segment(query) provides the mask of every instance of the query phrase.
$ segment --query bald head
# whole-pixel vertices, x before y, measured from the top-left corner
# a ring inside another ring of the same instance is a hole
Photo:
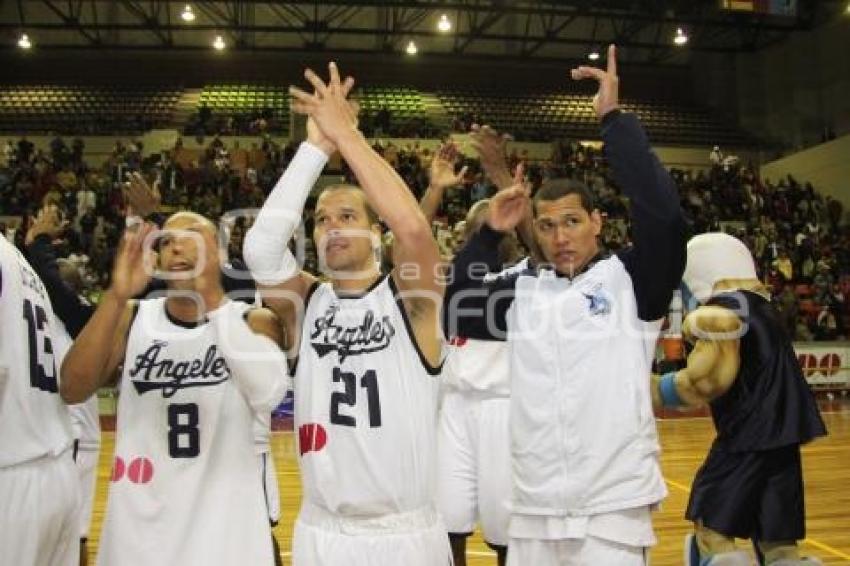
[[[213,235],[217,235],[217,229],[214,223],[202,215],[189,211],[180,211],[172,215],[168,218],[163,226],[163,230],[183,230],[191,228],[198,228],[209,231]]]

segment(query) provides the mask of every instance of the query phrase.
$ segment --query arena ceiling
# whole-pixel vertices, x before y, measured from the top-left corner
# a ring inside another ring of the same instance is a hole
[[[727,52],[754,51],[785,39],[789,34],[810,29],[844,12],[847,0],[783,0],[795,15],[779,15],[721,9],[721,3],[736,0],[583,0],[558,2],[526,0],[449,0],[315,1],[274,2],[251,0],[212,1],[199,0],[0,0],[0,33],[5,49],[14,49],[20,35],[26,32],[36,49],[129,49],[190,50],[209,49],[215,35],[221,35],[229,48],[241,50],[355,52],[400,52],[413,40],[420,54],[431,56],[556,60],[581,58],[613,41],[622,47],[621,55],[631,63],[687,63],[692,52]],[[672,41],[678,27],[690,38],[683,48]],[[441,16],[445,13],[453,28],[447,33],[436,29]],[[189,24],[180,17],[187,4],[191,5],[196,18]],[[736,1],[739,7],[749,2]]]

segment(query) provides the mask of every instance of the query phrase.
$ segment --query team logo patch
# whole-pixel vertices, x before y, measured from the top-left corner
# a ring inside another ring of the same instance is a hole
[[[326,444],[327,440],[327,432],[321,424],[313,423],[309,423],[299,426],[299,450],[301,456],[312,451],[318,452],[322,450]]]
[[[589,314],[593,316],[608,315],[611,311],[611,301],[607,294],[601,287],[596,287],[589,293],[581,293],[588,300],[588,308]]]
[[[150,482],[153,477],[154,471],[153,461],[146,457],[137,457],[131,460],[128,466],[126,465],[124,459],[117,455],[114,460],[110,481],[114,483],[121,481],[125,477],[131,482],[135,484],[146,484]]]
[[[152,461],[145,457],[137,457],[131,461],[127,469],[127,477],[132,483],[139,484],[145,484],[150,482],[153,476],[154,469]]]
[[[385,316],[378,320],[371,309],[366,311],[361,322],[353,326],[339,325],[336,318],[340,308],[336,302],[330,306],[322,317],[317,319],[310,337],[312,346],[320,358],[333,351],[337,352],[341,363],[348,357],[376,352],[387,348],[395,334],[395,330],[389,318]]]
[[[218,385],[230,378],[230,371],[224,358],[220,356],[215,345],[209,346],[203,359],[185,360],[175,361],[164,356],[168,343],[156,340],[146,351],[135,358],[134,365],[129,371],[129,375],[137,392],[141,395],[151,390],[160,390],[164,398],[172,397],[178,390],[186,388]]]

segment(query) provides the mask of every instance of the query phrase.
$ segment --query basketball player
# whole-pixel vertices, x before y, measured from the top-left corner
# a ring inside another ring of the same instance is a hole
[[[70,403],[83,401],[109,380],[122,364],[114,465],[98,559],[100,565],[199,564],[274,564],[272,545],[268,532],[268,520],[254,447],[253,425],[257,414],[271,411],[284,395],[288,384],[285,358],[278,346],[280,325],[272,312],[227,299],[222,287],[215,228],[208,220],[194,213],[180,212],[169,217],[153,253],[147,241],[153,238],[153,227],[146,223],[126,232],[117,256],[110,286],[94,315],[77,338],[63,364],[62,397]],[[131,298],[144,291],[152,276],[152,261],[169,286],[164,297],[133,302]]]
[[[35,566],[74,566],[79,560],[79,483],[72,456],[73,431],[67,408],[58,394],[57,359],[67,346],[56,331],[56,320],[44,285],[21,253],[0,234],[0,382],[0,516],[0,551],[4,564]]]
[[[55,206],[47,206],[39,212],[25,237],[26,251],[32,266],[43,282],[52,305],[56,305],[57,322],[56,331],[64,335],[64,339],[68,345],[94,312],[94,307],[81,295],[83,286],[78,267],[66,259],[57,259],[51,240],[64,228]],[[97,395],[93,395],[87,401],[69,407],[75,441],[73,451],[74,460],[78,469],[81,492],[79,517],[80,565],[85,566],[88,562],[87,542],[93,507],[96,483],[96,471],[100,449],[101,436]]]
[[[442,395],[438,421],[437,454],[437,507],[447,525],[455,566],[466,566],[466,541],[479,521],[486,544],[496,552],[498,565],[504,566],[507,554],[511,488],[509,433],[510,381],[509,376],[510,358],[505,341],[469,339],[463,336],[452,336],[442,376]],[[504,143],[507,138],[485,126],[475,127],[471,137],[486,174],[500,189],[506,189],[515,184],[504,158]],[[456,147],[446,143],[435,155],[430,168],[429,186],[419,205],[429,220],[436,211],[446,187],[460,183],[465,170],[454,173]],[[474,203],[464,222],[463,240],[478,230],[486,217],[489,199]],[[515,239],[511,237],[503,239],[499,249],[501,265],[513,265],[517,259]],[[518,270],[526,268],[529,261],[524,260],[512,268]]]
[[[511,473],[509,417],[510,401],[510,359],[507,343],[503,341],[470,339],[463,336],[452,336],[442,376],[443,392],[438,422],[437,457],[437,500],[438,508],[446,523],[456,566],[466,566],[466,542],[478,521],[487,545],[496,552],[498,564],[504,566],[507,554],[511,491]],[[490,200],[484,199],[475,203],[467,215],[464,238],[468,238],[480,228],[487,216]],[[516,262],[516,248],[507,237],[500,246],[500,265],[510,265]],[[527,269],[529,263],[526,258],[509,270],[516,271]],[[505,276],[510,272],[504,270],[500,275]]]
[[[791,566],[821,564],[815,558],[801,559],[795,542],[805,537],[805,512],[800,446],[826,433],[816,402],[803,376],[789,337],[770,301],[770,294],[758,279],[751,253],[741,241],[724,233],[710,233],[693,237],[688,244],[684,284],[701,305],[690,313],[683,323],[683,336],[694,345],[684,369],[654,378],[653,394],[656,405],[680,407],[709,406],[718,433],[707,458],[694,480],[686,515],[694,524],[695,534],[687,538],[685,563],[691,566],[723,564],[733,566],[751,564],[747,552],[735,548],[734,538],[751,539],[756,549],[760,564]]]
[[[409,189],[357,129],[356,112],[345,98],[354,80],[341,81],[336,65],[332,62],[327,85],[309,69],[304,75],[316,90],[312,95],[291,87],[294,111],[308,115],[308,141],[303,143],[264,205],[245,241],[244,255],[266,301],[284,321],[288,347],[298,355],[295,376],[295,413],[303,488],[302,506],[294,529],[293,562],[296,566],[403,564],[407,566],[445,566],[451,559],[446,531],[434,507],[434,467],[437,393],[443,346],[439,318],[443,290],[439,277],[439,253],[429,226]],[[363,187],[345,185],[328,187],[318,196],[313,234],[320,262],[330,281],[320,284],[314,276],[299,270],[287,244],[301,218],[305,200],[328,158],[337,149]],[[386,276],[379,273],[376,252],[381,242],[376,211],[394,233],[394,270]]]
[[[450,317],[455,312],[456,334],[472,338],[509,340],[511,360],[511,408],[510,419],[513,489],[507,564],[514,566],[613,564],[628,566],[646,563],[646,548],[655,543],[650,511],[667,494],[658,462],[658,445],[647,379],[659,326],[683,272],[685,261],[685,227],[674,182],[652,152],[636,117],[619,111],[615,48],[609,47],[607,71],[582,66],[571,73],[574,79],[594,78],[600,85],[594,104],[613,177],[630,199],[634,246],[612,256],[601,255],[598,240],[603,221],[586,186],[573,180],[546,180],[535,196],[533,207],[535,237],[547,265],[488,281],[474,265],[483,262],[491,269],[498,267],[497,243],[520,223],[529,205],[527,187],[519,184],[492,197],[486,222],[453,260],[453,280],[446,290]]]

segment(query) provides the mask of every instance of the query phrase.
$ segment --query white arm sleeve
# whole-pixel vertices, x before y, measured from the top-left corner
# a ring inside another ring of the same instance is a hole
[[[307,142],[303,142],[285,171],[266,200],[253,225],[246,235],[243,246],[243,256],[255,280],[261,284],[272,285],[288,280],[298,273],[297,263],[287,245],[301,220],[305,203],[310,191],[320,175],[328,159],[327,155],[318,148]]]
[[[278,345],[266,336],[255,333],[247,323],[244,316],[246,312],[233,301],[228,300],[215,310],[207,313],[207,318],[214,326],[217,338],[216,342],[229,367],[232,379],[251,407],[258,413],[271,412],[283,399],[290,387],[291,381],[285,355]]]

